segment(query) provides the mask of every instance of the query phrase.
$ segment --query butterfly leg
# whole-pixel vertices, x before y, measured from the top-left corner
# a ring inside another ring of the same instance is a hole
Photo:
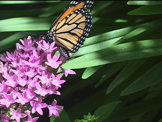
[[[69,59],[70,58],[68,50],[65,49],[59,46],[58,47],[58,48],[60,52],[65,58]]]

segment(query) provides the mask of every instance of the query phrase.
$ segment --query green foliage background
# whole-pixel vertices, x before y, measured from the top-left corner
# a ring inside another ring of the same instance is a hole
[[[74,69],[78,74],[65,78],[67,82],[62,88],[62,95],[57,98],[59,105],[63,105],[65,109],[59,114],[61,114],[59,118],[52,118],[50,122],[72,122],[77,119],[82,119],[84,115],[91,114],[99,117],[98,122],[162,122],[162,61],[162,2],[160,1],[95,1],[91,11],[93,18],[93,26],[89,36],[86,40],[84,46],[79,49],[63,67],[69,69]],[[45,34],[54,21],[69,3],[70,1],[60,2],[62,1],[0,1],[0,22],[1,26],[0,43],[0,50],[1,54],[7,51],[12,51],[15,47],[15,45],[20,39],[27,38],[28,34],[22,31],[33,33],[38,35]]]

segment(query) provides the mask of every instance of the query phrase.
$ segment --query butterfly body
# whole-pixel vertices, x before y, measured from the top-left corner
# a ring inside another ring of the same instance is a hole
[[[44,38],[44,40],[51,42],[55,41],[56,44],[60,47],[62,51],[59,52],[63,53],[61,54],[68,58],[68,51],[72,52],[73,53],[77,52],[78,50],[83,44],[88,35],[89,35],[90,29],[92,26],[92,17],[90,13],[90,9],[93,3],[92,1],[72,1],[70,4],[64,11],[55,21],[52,25],[47,34]]]

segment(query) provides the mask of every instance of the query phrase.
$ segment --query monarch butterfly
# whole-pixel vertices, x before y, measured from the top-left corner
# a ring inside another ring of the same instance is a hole
[[[90,29],[92,26],[92,17],[90,13],[90,9],[93,3],[92,1],[72,1],[70,4],[63,12],[54,22],[48,32],[46,36],[42,36],[45,41],[51,42],[55,41],[56,45],[60,46],[59,47],[60,52],[64,57],[68,58],[70,57],[68,51],[72,52],[73,53],[77,52],[78,50],[83,44],[88,35],[89,35]]]

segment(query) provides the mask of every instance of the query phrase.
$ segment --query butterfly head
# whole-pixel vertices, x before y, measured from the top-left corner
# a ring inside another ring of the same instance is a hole
[[[52,43],[54,40],[53,39],[55,35],[55,33],[50,31],[49,32],[48,30],[47,35],[41,35],[40,37],[47,42]]]

